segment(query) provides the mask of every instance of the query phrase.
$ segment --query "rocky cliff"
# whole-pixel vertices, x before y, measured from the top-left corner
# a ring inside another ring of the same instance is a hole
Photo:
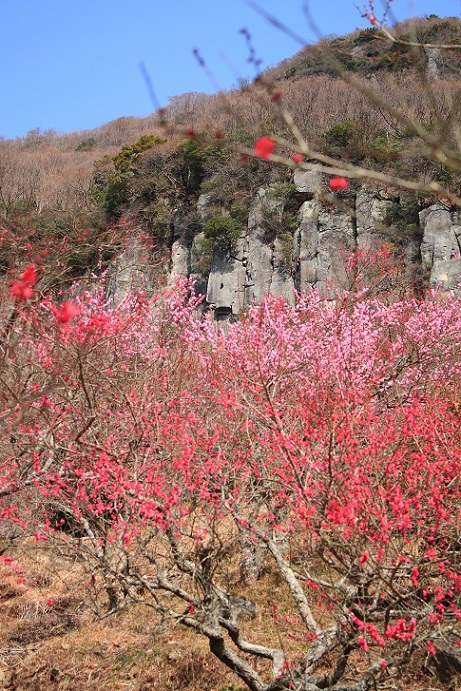
[[[333,198],[322,194],[322,178],[313,172],[297,171],[294,176],[291,191],[291,225],[288,229],[281,224],[287,200],[276,185],[259,189],[251,204],[246,222],[239,236],[231,242],[217,241],[212,245],[208,269],[203,268],[203,249],[204,234],[201,229],[212,212],[207,194],[202,194],[198,200],[193,232],[179,209],[175,223],[169,266],[165,268],[165,281],[172,284],[179,278],[193,278],[197,291],[205,295],[205,305],[215,310],[216,320],[226,320],[240,314],[247,306],[260,303],[266,295],[279,296],[293,303],[296,293],[314,287],[327,294],[339,288],[349,288],[350,276],[346,270],[347,259],[354,250],[372,250],[386,244],[394,249],[400,263],[401,280],[405,282],[418,281],[427,286],[456,290],[461,280],[461,214],[440,203],[432,204],[415,213],[415,223],[395,225],[392,219],[405,217],[401,210],[408,209],[407,193],[392,189],[364,189]],[[116,304],[132,290],[149,283],[151,278],[142,247],[134,239],[132,246],[116,260],[112,268],[109,293]]]
[[[206,296],[206,304],[214,307],[217,320],[238,316],[249,305],[260,303],[265,295],[280,296],[290,302],[294,301],[296,292],[315,287],[326,293],[338,288],[346,288],[350,279],[346,271],[347,257],[356,249],[373,249],[386,243],[394,248],[400,259],[401,279],[409,282],[418,280],[427,285],[457,290],[461,275],[461,215],[440,203],[433,204],[416,213],[415,223],[398,228],[388,220],[400,216],[406,201],[405,194],[395,190],[365,189],[328,202],[320,194],[322,183],[321,177],[311,172],[297,171],[293,177],[296,224],[282,234],[272,231],[271,222],[279,223],[284,211],[284,203],[270,187],[260,189],[252,202],[246,226],[234,243],[215,242],[209,271],[204,274],[200,266],[200,245],[204,233],[188,234],[181,223],[176,226],[169,270],[169,281],[174,282],[178,277],[195,279],[198,290]],[[201,195],[197,210],[201,224],[205,222],[209,212],[206,195]]]

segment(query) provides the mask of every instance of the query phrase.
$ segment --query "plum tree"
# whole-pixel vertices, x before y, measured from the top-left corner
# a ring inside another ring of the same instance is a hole
[[[108,614],[137,602],[153,609],[155,620],[186,627],[209,639],[210,650],[251,689],[357,689],[397,687],[407,668],[426,657],[458,659],[461,577],[459,557],[460,446],[459,395],[460,298],[441,299],[439,294],[390,300],[361,291],[358,278],[354,293],[333,303],[314,292],[300,298],[295,308],[272,298],[223,332],[207,319],[198,322],[194,315],[199,299],[181,290],[149,301],[134,298],[114,311],[93,296],[81,299],[67,319],[50,303],[20,303],[15,328],[5,335],[2,368],[2,517],[4,525],[36,536],[38,541],[57,541],[73,560],[77,555],[98,612]],[[252,624],[256,616],[269,625],[265,640]]]

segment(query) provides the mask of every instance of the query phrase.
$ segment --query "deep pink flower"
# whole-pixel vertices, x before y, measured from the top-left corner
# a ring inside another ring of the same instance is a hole
[[[19,277],[22,282],[27,286],[32,287],[36,284],[38,279],[37,276],[35,265],[31,263],[27,267],[23,273]]]
[[[33,285],[34,287],[38,279],[35,266],[32,262],[26,268],[23,273],[19,277],[19,279],[15,280],[11,283],[10,294],[18,300],[28,300],[34,297]]]
[[[269,159],[275,148],[275,144],[273,140],[269,136],[265,136],[255,141],[254,147],[255,155],[265,160]]]
[[[331,178],[328,184],[329,184],[330,189],[334,191],[339,190],[346,190],[349,184],[348,181],[345,177],[334,177],[332,178]]]
[[[366,640],[363,636],[359,636],[357,640],[358,643],[362,649],[366,652],[370,649]]]
[[[74,318],[79,313],[79,309],[77,305],[71,301],[67,301],[62,304],[60,309],[57,311],[56,315],[59,321],[64,324],[68,322]]]
[[[28,300],[34,297],[34,292],[31,287],[22,281],[14,281],[11,285],[10,294],[18,300]]]

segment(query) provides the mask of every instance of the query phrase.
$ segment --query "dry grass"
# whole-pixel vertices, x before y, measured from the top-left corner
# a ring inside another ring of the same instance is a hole
[[[8,575],[4,567],[0,576],[0,629],[2,633],[0,647],[0,687],[25,691],[60,690],[137,691],[195,691],[206,689],[210,691],[236,691],[242,689],[230,673],[226,673],[208,650],[207,642],[183,629],[165,630],[159,634],[157,616],[147,607],[132,605],[112,618],[97,620],[84,604],[85,593],[78,565],[61,560],[48,545],[25,542],[17,551],[16,557],[24,572],[24,581],[15,573]]]
[[[148,607],[133,604],[113,617],[98,621],[84,603],[85,595],[81,571],[77,562],[63,561],[51,544],[25,540],[17,549],[16,557],[24,571],[24,582],[15,574],[0,574],[0,629],[2,633],[0,648],[0,687],[23,691],[41,691],[45,689],[60,691],[192,691],[243,691],[245,687],[209,653],[207,641],[182,628],[160,628],[156,613]],[[306,645],[305,635],[293,608],[288,592],[270,563],[265,569],[260,580],[252,587],[238,587],[235,593],[254,602],[257,609],[256,617],[241,623],[244,632],[253,642],[285,648],[290,661],[295,662],[301,658]],[[423,661],[418,661],[398,688],[408,691],[442,691],[444,687],[423,670]],[[260,661],[256,671],[268,679],[269,667],[265,661]],[[350,674],[365,661],[358,655],[350,661]],[[274,618],[274,605],[278,614]]]

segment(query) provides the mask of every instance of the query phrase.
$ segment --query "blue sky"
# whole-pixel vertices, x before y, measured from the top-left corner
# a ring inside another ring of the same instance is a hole
[[[91,129],[123,116],[145,116],[155,111],[139,65],[144,63],[161,106],[167,105],[172,96],[192,91],[212,93],[214,87],[191,53],[195,47],[199,50],[221,88],[230,89],[240,79],[254,76],[241,28],[249,29],[263,68],[275,64],[297,52],[299,45],[267,22],[242,0],[0,0],[0,135],[6,138],[21,136],[36,128],[61,132]],[[309,0],[310,11],[322,34],[343,34],[369,25],[360,15],[357,6],[362,7],[365,0]],[[392,5],[396,19],[435,13],[441,16],[461,16],[461,0],[393,0]],[[260,0],[260,5],[310,42],[316,38],[302,12],[303,0]],[[376,0],[377,15],[382,4]]]

